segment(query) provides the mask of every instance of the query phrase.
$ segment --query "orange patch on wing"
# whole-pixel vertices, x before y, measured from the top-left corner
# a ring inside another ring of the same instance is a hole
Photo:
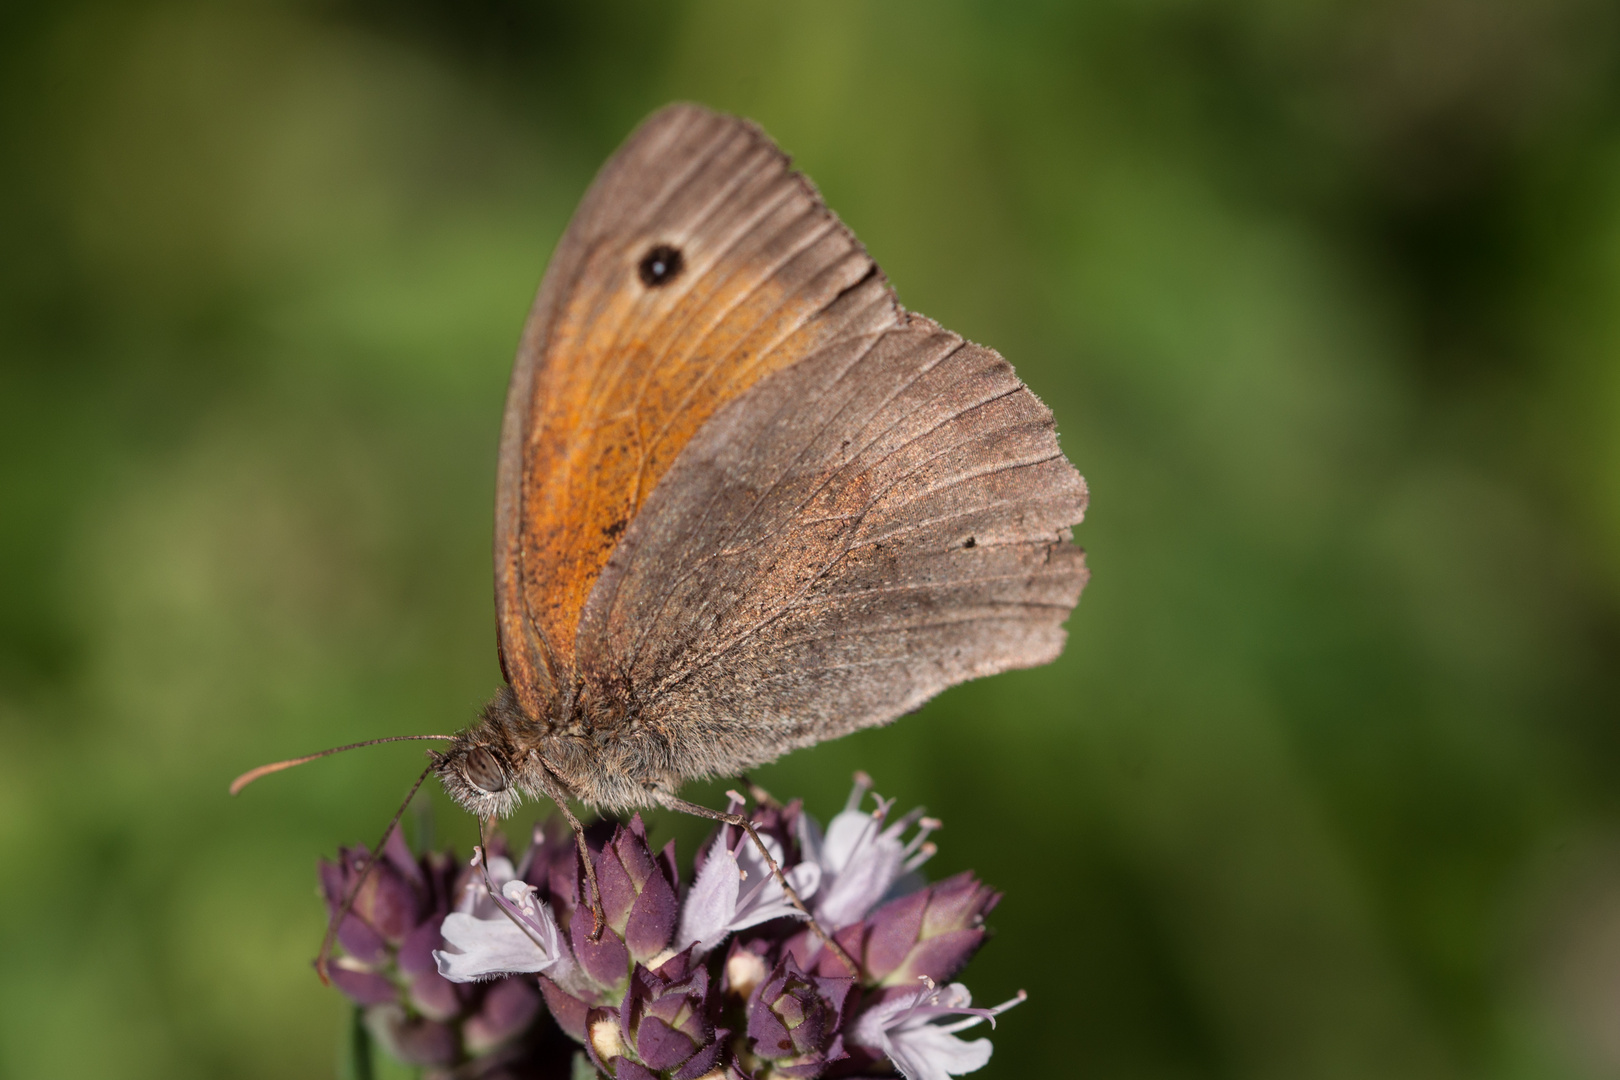
[[[634,250],[607,256],[620,264],[606,296],[587,286],[575,292],[550,345],[561,362],[548,363],[536,388],[534,421],[524,474],[522,584],[532,622],[544,636],[554,660],[572,666],[575,630],[585,601],[623,531],[683,447],[712,415],[763,377],[800,360],[799,350],[772,347],[825,301],[812,295],[789,297],[766,265],[745,266],[698,302],[697,310],[658,310],[671,305],[658,291],[645,290],[634,277]]]

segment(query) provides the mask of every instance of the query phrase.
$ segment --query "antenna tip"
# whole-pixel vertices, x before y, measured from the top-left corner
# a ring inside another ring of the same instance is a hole
[[[240,775],[233,780],[229,788],[230,795],[235,796],[249,784],[263,776],[298,764],[307,759],[297,759],[297,760],[273,763],[255,768]]]

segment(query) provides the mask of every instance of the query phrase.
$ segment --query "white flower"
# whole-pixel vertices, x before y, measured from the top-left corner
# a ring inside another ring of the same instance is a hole
[[[433,953],[440,974],[452,982],[469,982],[516,972],[550,972],[571,962],[552,911],[546,903],[538,899],[534,887],[515,879],[511,862],[498,856],[488,860],[485,875],[469,883],[455,910],[446,916],[440,929],[446,948]],[[479,865],[479,856],[475,854],[472,865]]]
[[[877,807],[870,815],[858,809],[872,782],[863,774],[859,774],[845,809],[831,820],[824,838],[817,823],[807,814],[799,816],[799,837],[805,864],[815,863],[821,870],[820,888],[814,910],[817,921],[831,932],[860,921],[890,892],[901,878],[921,866],[935,851],[926,838],[940,823],[914,810],[884,829],[884,821],[894,802],[874,795]],[[913,823],[920,825],[917,834],[905,843],[900,838]]]
[[[455,911],[486,919],[492,917],[500,911],[490,894],[489,885],[501,889],[518,876],[512,862],[507,858],[498,855],[485,858],[482,849],[475,848],[470,864],[475,870],[482,864],[484,868],[484,873],[474,875],[469,879],[455,905]]]
[[[744,836],[734,852],[728,844],[728,830],[722,828],[683,903],[674,948],[678,952],[695,943],[699,954],[707,953],[736,931],[781,917],[803,918],[803,914],[795,908],[750,837]],[[815,863],[805,861],[784,872],[784,876],[801,899],[813,896],[821,880],[821,870]],[[761,838],[778,866],[782,865],[783,853],[775,838],[761,834]]]
[[[907,1080],[943,1080],[980,1069],[989,1061],[993,1048],[988,1039],[962,1040],[955,1033],[989,1019],[994,1027],[994,1016],[1026,999],[1022,991],[1015,998],[992,1009],[971,1009],[971,995],[964,985],[955,982],[941,989],[926,978],[921,989],[883,1001],[869,1008],[856,1019],[850,1034],[850,1042],[884,1053]],[[966,1015],[966,1019],[937,1024],[941,1017]]]

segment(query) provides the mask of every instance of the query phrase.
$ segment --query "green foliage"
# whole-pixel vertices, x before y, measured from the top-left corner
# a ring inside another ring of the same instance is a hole
[[[1007,892],[973,982],[982,1001],[1032,994],[1001,1026],[988,1076],[1219,1077],[1607,1076],[1620,1072],[1620,784],[1620,68],[1612,8],[1592,0],[1281,4],[1263,0],[989,4],[958,0],[529,4],[517,0],[204,4],[75,0],[0,12],[0,855],[0,1076],[328,1076],[345,1054],[349,1010],[307,967],[323,928],[312,864],[340,842],[372,842],[420,760],[409,743],[330,760],[226,798],[229,777],[264,760],[367,737],[459,727],[497,684],[488,566],[495,446],[510,354],[547,255],[593,169],[642,114],[675,97],[752,115],[796,155],[916,309],[1004,352],[1056,413],[1065,448],[1093,486],[1092,518],[1079,531],[1095,572],[1059,664],[959,688],[896,726],[791,756],[756,779],[830,814],[859,766],[905,806],[924,802],[952,831],[938,876],[969,866]],[[473,828],[441,801],[436,824],[466,850]],[[689,858],[701,824],[656,816]]]

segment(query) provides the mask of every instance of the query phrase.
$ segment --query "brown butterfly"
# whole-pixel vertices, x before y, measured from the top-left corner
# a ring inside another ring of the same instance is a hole
[[[682,103],[654,113],[602,168],[554,254],[527,322],[510,382],[500,446],[494,553],[499,652],[507,684],[431,766],[453,800],[481,818],[512,812],[522,794],[616,810],[657,805],[724,819],[677,796],[685,781],[740,774],[787,751],[895,719],[956,682],[1054,660],[1088,573],[1069,532],[1086,508],[1086,485],[1058,448],[1052,415],[999,355],[904,309],[871,257],[755,124]]]

